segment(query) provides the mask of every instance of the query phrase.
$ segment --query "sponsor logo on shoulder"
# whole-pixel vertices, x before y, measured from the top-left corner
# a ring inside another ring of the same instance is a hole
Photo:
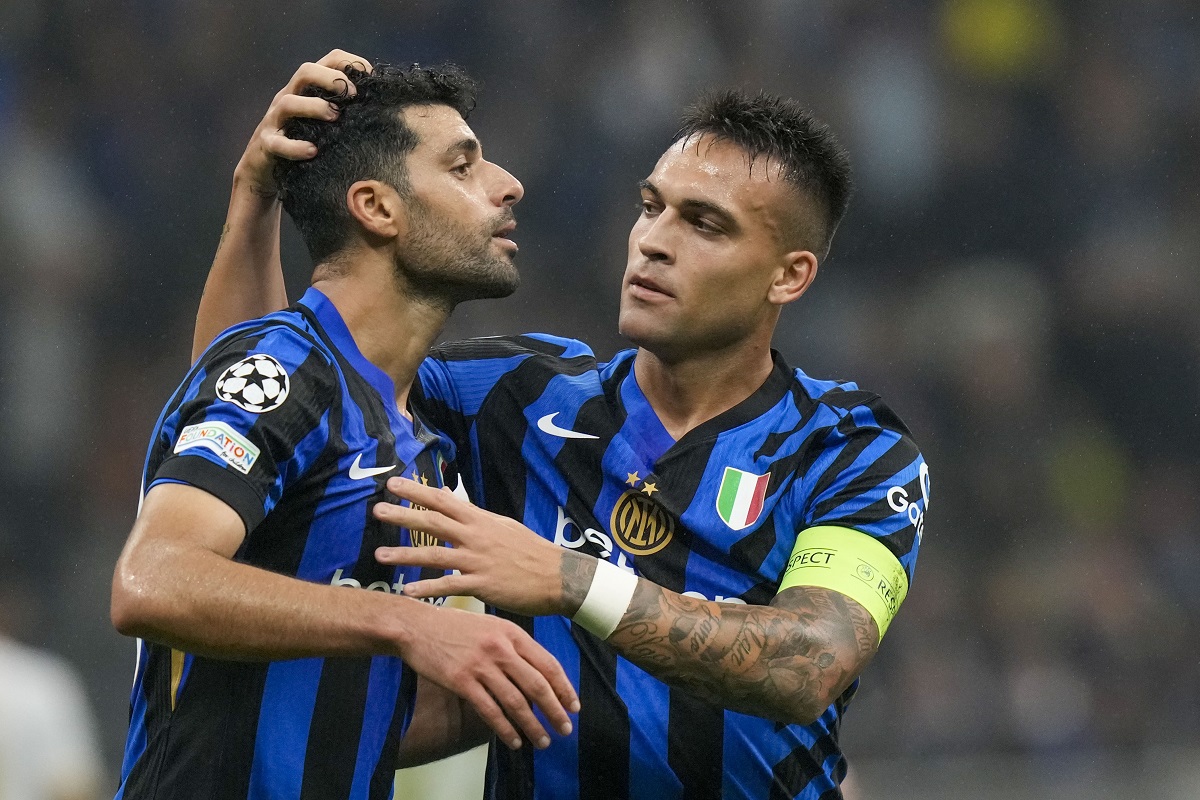
[[[252,413],[265,413],[280,407],[289,395],[290,383],[288,374],[279,361],[267,354],[257,353],[246,357],[227,369],[216,382],[215,391],[219,398]]]
[[[586,433],[576,431],[556,425],[553,420],[557,416],[559,412],[553,412],[539,418],[536,424],[539,429],[545,433],[562,438],[575,439],[587,439],[594,440],[599,438],[598,436]]]
[[[922,496],[920,506],[914,501],[910,501],[907,490],[902,486],[893,486],[888,489],[886,496],[889,506],[895,511],[906,515],[916,530],[918,545],[923,535],[925,517],[929,503],[929,472],[927,464],[921,463],[919,470],[918,481]]]
[[[173,453],[179,454],[196,447],[204,448],[218,455],[228,464],[244,474],[248,474],[259,456],[261,451],[242,435],[225,423],[218,421],[190,425],[184,428],[177,441]]]

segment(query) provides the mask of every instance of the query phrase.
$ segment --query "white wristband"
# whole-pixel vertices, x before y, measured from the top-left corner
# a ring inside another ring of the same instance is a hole
[[[574,622],[603,640],[610,637],[622,619],[632,599],[638,583],[637,576],[604,560],[598,560],[597,567],[585,599],[572,618]]]

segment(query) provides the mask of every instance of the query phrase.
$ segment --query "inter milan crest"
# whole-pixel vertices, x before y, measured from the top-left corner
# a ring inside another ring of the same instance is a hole
[[[220,376],[215,385],[216,394],[222,400],[232,403],[245,410],[256,414],[268,412],[277,408],[287,399],[290,386],[288,374],[279,362],[269,355],[260,353],[248,356],[230,367]]]
[[[425,531],[409,529],[410,540],[413,547],[428,547],[441,546],[442,542],[431,534]],[[414,470],[409,477],[413,480],[427,486],[429,485],[429,480],[425,475]],[[415,503],[410,506],[416,510],[429,510],[425,507]]]
[[[720,517],[732,530],[741,530],[755,524],[762,512],[770,473],[759,475],[726,466],[715,505]]]
[[[639,488],[625,491],[617,501],[611,515],[609,529],[623,549],[630,554],[642,556],[653,554],[664,548],[671,541],[674,531],[674,521],[670,514],[658,503],[651,499],[654,492],[658,491],[657,482],[648,477],[644,480],[635,472],[629,474],[626,483],[631,486],[643,485]]]

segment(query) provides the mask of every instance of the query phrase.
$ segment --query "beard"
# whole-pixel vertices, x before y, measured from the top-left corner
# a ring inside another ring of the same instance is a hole
[[[445,217],[435,215],[421,202],[410,199],[408,203],[410,224],[408,241],[396,264],[396,279],[408,293],[437,305],[450,307],[467,300],[507,297],[519,286],[519,276],[510,256],[496,252],[492,244],[493,232],[514,219],[512,209],[506,209],[483,224],[471,227],[460,225]]]

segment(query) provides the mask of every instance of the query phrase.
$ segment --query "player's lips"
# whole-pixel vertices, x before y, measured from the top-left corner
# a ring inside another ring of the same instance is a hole
[[[636,296],[646,299],[652,299],[665,297],[672,298],[675,296],[663,287],[660,283],[647,276],[642,276],[636,275],[630,278],[629,285],[630,291]]]
[[[516,221],[511,221],[496,230],[492,235],[493,238],[499,239],[504,243],[511,246],[517,250],[517,245],[510,237],[517,227]]]

